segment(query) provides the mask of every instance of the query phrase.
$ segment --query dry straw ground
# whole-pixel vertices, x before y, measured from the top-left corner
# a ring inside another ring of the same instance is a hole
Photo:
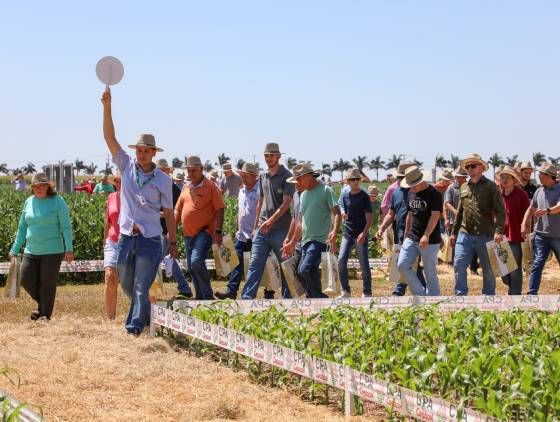
[[[24,292],[17,302],[0,299],[0,367],[9,366],[19,371],[23,384],[17,389],[0,380],[0,388],[4,388],[21,400],[34,402],[41,405],[48,421],[105,420],[284,420],[333,420],[342,419],[336,408],[313,404],[299,398],[293,393],[253,383],[245,372],[238,372],[219,364],[208,357],[197,358],[161,339],[153,339],[146,335],[137,339],[125,335],[122,323],[128,305],[121,295],[119,302],[119,320],[114,324],[103,319],[102,286],[66,286],[59,289],[53,320],[49,323],[28,321],[28,316],[33,309],[32,303]],[[559,265],[554,261],[545,272],[542,289],[542,294],[560,294]],[[451,267],[439,266],[443,294],[451,294],[453,290]],[[374,295],[389,295],[392,287],[384,280],[382,272],[375,270]],[[384,420],[384,411],[374,406],[368,406],[366,420]],[[481,277],[470,276],[471,294],[479,294],[481,285]],[[360,294],[359,281],[352,281],[354,294]],[[166,284],[166,293],[171,294],[175,291],[173,284]],[[498,293],[505,293],[505,287],[498,279]],[[216,288],[223,288],[225,283],[215,283]]]

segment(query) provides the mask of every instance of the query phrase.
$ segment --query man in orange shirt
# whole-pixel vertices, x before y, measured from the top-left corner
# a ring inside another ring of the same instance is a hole
[[[175,217],[177,222],[181,221],[183,226],[183,233],[187,258],[187,265],[192,277],[195,290],[195,300],[213,300],[214,296],[210,283],[210,277],[205,262],[213,239],[218,245],[222,245],[222,232],[225,205],[218,187],[204,176],[202,162],[198,156],[188,156],[186,165],[190,183],[184,187],[175,207]]]

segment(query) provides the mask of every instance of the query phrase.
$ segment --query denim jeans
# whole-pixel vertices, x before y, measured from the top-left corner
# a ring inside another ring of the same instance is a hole
[[[399,256],[398,264],[397,264],[399,272],[405,277],[408,285],[411,289],[413,295],[422,296],[440,296],[440,291],[439,281],[437,273],[437,262],[440,244],[429,244],[426,249],[421,249],[418,242],[412,240],[407,237],[403,243]],[[426,276],[426,285],[422,283],[417,275],[417,271],[412,270],[414,262],[420,254],[424,267],[424,272]]]
[[[214,300],[214,295],[210,283],[210,276],[207,269],[205,261],[212,243],[212,237],[205,231],[201,231],[193,237],[186,236],[184,239],[187,261],[187,266],[192,278],[193,283],[195,290],[195,300]]]
[[[298,270],[300,276],[303,282],[308,298],[324,298],[329,297],[322,292],[321,283],[321,274],[320,270],[321,254],[327,250],[327,245],[317,241],[309,241],[302,247],[302,256]]]
[[[172,276],[177,283],[179,293],[185,295],[192,295],[192,292],[180,267],[177,259],[174,259],[172,269]],[[169,246],[169,241],[167,235],[161,235],[162,251],[161,256],[162,260],[168,254]]]
[[[522,265],[522,248],[520,242],[511,242],[510,240],[509,244],[518,267],[515,271],[505,276],[501,277],[503,282],[508,286],[508,295],[521,295],[522,293],[523,274]]]
[[[362,275],[363,287],[363,293],[370,296],[372,292],[371,283],[372,285],[371,271],[368,258],[368,238],[367,236],[363,244],[357,244],[357,238],[353,238],[346,235],[342,238],[338,260],[341,285],[343,290],[349,292],[351,291],[349,283],[348,269],[347,264],[353,246],[355,246],[359,262]]]
[[[456,295],[467,295],[468,291],[467,278],[467,269],[471,263],[474,252],[478,255],[483,274],[483,280],[482,295],[495,295],[496,280],[492,269],[490,263],[486,246],[487,242],[493,240],[493,236],[481,235],[474,235],[462,232],[459,232],[456,242],[454,263],[455,287],[455,291]]]
[[[230,294],[236,296],[244,273],[244,263],[243,256],[244,252],[248,252],[251,251],[251,241],[242,241],[237,239],[234,241],[234,245],[239,261],[239,265],[233,269],[233,270],[230,274],[229,280],[227,285],[226,294]]]
[[[533,245],[534,255],[533,262],[530,274],[529,290],[528,294],[537,295],[541,282],[542,272],[551,250],[552,250],[559,263],[560,261],[560,238],[546,237],[536,233],[534,239]]]
[[[125,293],[131,300],[130,310],[125,325],[128,332],[140,333],[148,323],[150,318],[150,312],[149,291],[158,271],[161,260],[161,240],[159,236],[148,238],[141,235],[131,236],[121,234],[119,240],[119,256],[117,264],[117,268],[122,288]]]
[[[288,229],[271,229],[266,234],[262,233],[258,230],[254,236],[252,242],[251,253],[251,257],[247,274],[247,279],[242,292],[241,299],[253,299],[256,297],[261,280],[265,270],[265,265],[271,251],[273,251],[279,262],[283,262],[281,250],[282,245],[288,233]],[[284,276],[281,271],[282,295],[283,298],[292,298]]]
[[[392,292],[392,295],[397,296],[403,296],[405,295],[408,284],[404,283],[397,283]],[[424,289],[426,288],[426,281],[422,265],[422,261],[420,258],[416,274],[417,276]]]

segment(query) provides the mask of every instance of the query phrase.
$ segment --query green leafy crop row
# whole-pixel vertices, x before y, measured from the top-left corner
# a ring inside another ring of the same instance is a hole
[[[315,315],[290,318],[274,308],[266,312],[230,315],[216,304],[192,310],[194,317],[240,331],[271,342],[345,365],[417,391],[436,395],[462,406],[472,407],[497,418],[511,420],[560,420],[560,315],[536,311],[486,312],[475,310],[464,310],[452,313],[443,313],[435,307],[416,307],[393,311],[343,307],[323,310]]]

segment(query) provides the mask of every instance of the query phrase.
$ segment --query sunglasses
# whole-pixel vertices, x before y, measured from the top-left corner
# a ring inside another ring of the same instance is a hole
[[[465,166],[465,168],[466,170],[473,169],[479,166],[479,164],[469,164]]]
[[[347,180],[351,182],[357,181],[360,181],[360,178],[351,178]]]

